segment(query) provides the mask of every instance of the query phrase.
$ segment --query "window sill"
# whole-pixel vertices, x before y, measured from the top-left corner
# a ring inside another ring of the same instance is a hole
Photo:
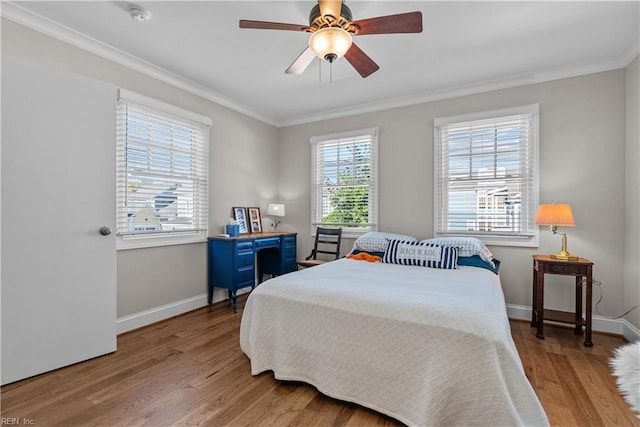
[[[539,245],[538,234],[531,236],[493,236],[484,234],[462,233],[435,233],[434,237],[473,237],[478,239],[488,246],[524,247],[537,248]]]
[[[342,237],[343,238],[352,239],[356,239],[365,234],[369,232],[370,231],[365,231],[363,232],[343,232]]]
[[[154,236],[118,236],[117,239],[116,248],[118,251],[123,250],[148,248],[198,243],[205,243],[207,240],[207,234],[204,232],[200,232],[186,235],[176,234],[172,235]]]
[[[369,230],[361,230],[351,228],[343,227],[342,230],[342,238],[352,239],[356,239],[361,236],[372,231],[377,231],[377,227],[373,227]],[[315,237],[316,233],[316,226],[312,224],[311,231],[311,237]],[[324,225],[320,224],[318,225],[322,227]]]

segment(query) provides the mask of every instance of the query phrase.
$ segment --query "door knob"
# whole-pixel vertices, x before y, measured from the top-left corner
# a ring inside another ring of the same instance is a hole
[[[104,236],[110,235],[112,231],[110,227],[106,226],[102,226],[99,230],[100,234]]]

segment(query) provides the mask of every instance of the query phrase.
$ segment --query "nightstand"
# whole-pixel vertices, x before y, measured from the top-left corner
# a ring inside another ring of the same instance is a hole
[[[576,334],[582,334],[584,325],[584,346],[589,347],[593,346],[592,339],[592,271],[593,263],[587,259],[583,258],[567,261],[555,259],[547,255],[533,255],[533,302],[531,326],[537,327],[536,337],[544,339],[544,320],[574,324]],[[544,274],[575,276],[575,313],[544,309]],[[582,295],[582,287],[584,283],[586,289],[585,314],[584,319],[582,311],[583,306]]]

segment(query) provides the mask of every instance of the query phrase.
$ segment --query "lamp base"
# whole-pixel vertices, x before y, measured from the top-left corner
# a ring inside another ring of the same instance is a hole
[[[566,251],[561,251],[557,253],[549,256],[553,259],[554,259],[566,261],[574,261],[579,259],[579,257],[572,255]]]
[[[567,250],[567,238],[566,233],[562,233],[562,244],[561,251],[555,254],[550,255],[551,258],[566,261],[574,261],[579,259],[579,257],[570,254]],[[556,234],[555,231],[554,234]]]

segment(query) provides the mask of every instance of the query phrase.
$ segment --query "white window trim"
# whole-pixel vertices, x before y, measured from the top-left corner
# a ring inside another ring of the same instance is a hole
[[[207,242],[208,230],[195,230],[191,232],[162,232],[150,234],[120,235],[116,235],[116,250],[124,250],[188,244]],[[160,101],[122,88],[118,88],[118,101],[122,98],[170,114],[175,115],[193,121],[201,123],[210,128],[213,122],[210,118]]]
[[[378,127],[368,128],[343,132],[311,137],[310,142],[313,151],[313,146],[330,140],[350,138],[365,135],[371,135],[372,152],[373,156],[371,166],[372,180],[376,188],[370,189],[369,195],[374,199],[372,208],[370,198],[369,220],[374,219],[370,224],[371,230],[362,231],[354,228],[343,227],[342,237],[347,238],[356,238],[370,231],[378,231],[378,225],[379,187],[379,148]],[[312,153],[311,160],[311,211],[310,230],[311,236],[315,236],[317,226],[322,225],[317,223],[314,213],[317,195],[315,186],[316,168],[316,158]]]
[[[117,250],[122,250],[146,248],[187,244],[200,243],[206,243],[208,233],[205,231],[195,231],[191,233],[184,232],[180,233],[173,233],[167,232],[166,235],[141,235],[117,236]]]
[[[434,237],[467,236],[476,237],[488,245],[520,247],[539,247],[539,227],[534,225],[532,234],[527,236],[517,236],[493,235],[469,232],[438,232],[437,219],[440,214],[438,210],[443,204],[437,202],[440,192],[437,187],[441,179],[440,172],[442,168],[442,157],[438,155],[440,139],[438,135],[440,127],[455,123],[478,120],[482,120],[520,114],[533,114],[535,118],[534,129],[532,139],[533,151],[533,199],[531,204],[537,207],[539,202],[539,182],[540,168],[539,145],[539,104],[531,104],[460,115],[434,119],[434,222]]]

